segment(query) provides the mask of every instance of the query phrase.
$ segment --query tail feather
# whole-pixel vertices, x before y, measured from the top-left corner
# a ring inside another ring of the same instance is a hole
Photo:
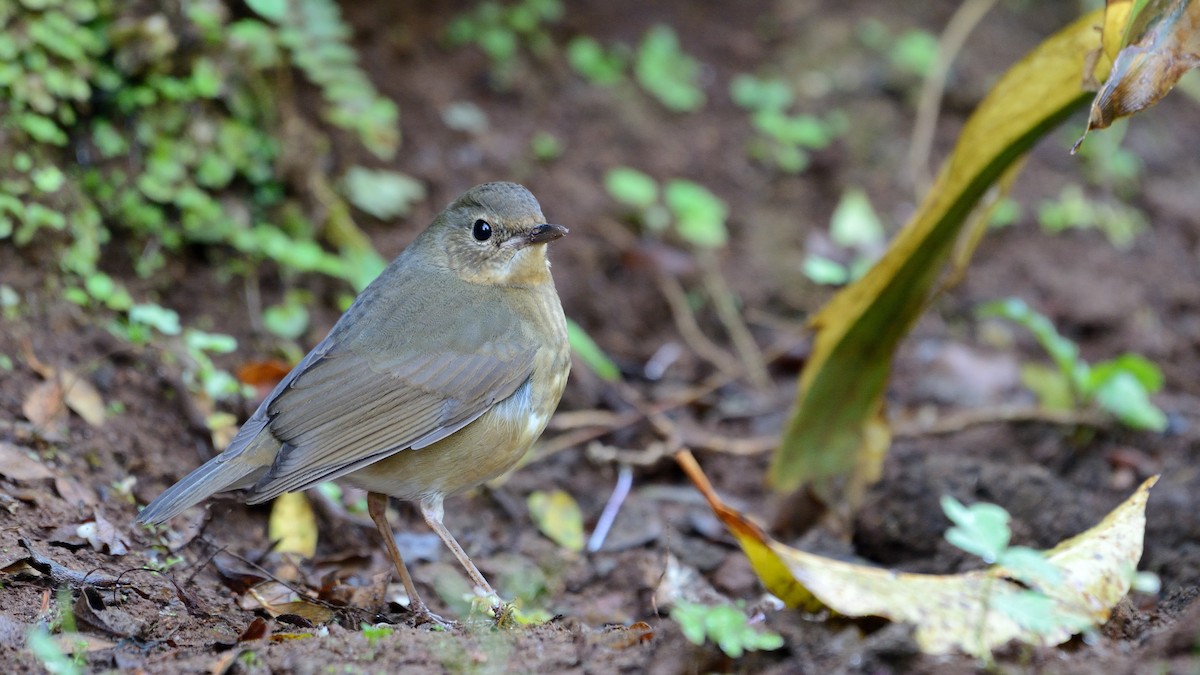
[[[137,521],[146,524],[160,524],[214,494],[253,486],[269,467],[280,444],[268,433],[264,433],[267,422],[264,405],[244,424],[225,451],[192,471],[157,497],[138,514]]]

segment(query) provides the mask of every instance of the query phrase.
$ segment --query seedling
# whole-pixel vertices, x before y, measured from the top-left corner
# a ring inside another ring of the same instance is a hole
[[[469,12],[458,17],[447,28],[446,39],[453,46],[472,44],[479,48],[489,59],[493,84],[500,89],[507,89],[512,86],[519,69],[521,47],[525,45],[535,56],[546,57],[553,51],[553,43],[544,25],[558,22],[564,11],[561,0],[522,0],[507,6],[493,0],[485,0]]]
[[[1074,632],[1090,630],[1093,622],[1085,606],[1074,612],[1046,594],[1045,590],[1062,583],[1062,573],[1043,552],[1028,547],[1011,545],[1010,514],[1000,506],[988,503],[977,503],[968,507],[949,495],[942,495],[941,503],[942,510],[954,525],[945,532],[946,540],[958,548],[982,559],[985,563],[1002,568],[1005,576],[1014,579],[1030,589],[1014,594],[990,596],[984,606],[984,615],[979,618],[980,631],[986,624],[986,612],[995,609],[1019,624],[1037,633],[1048,633],[1064,627]],[[1156,593],[1159,586],[1157,575],[1130,570],[1131,587],[1135,590]]]
[[[1045,232],[1055,234],[1070,229],[1099,229],[1117,249],[1126,250],[1131,246],[1135,237],[1147,227],[1146,217],[1140,210],[1121,203],[1089,199],[1080,186],[1072,184],[1065,187],[1057,199],[1042,202],[1038,210],[1038,221]]]
[[[696,60],[681,49],[676,33],[671,27],[659,24],[647,31],[638,50],[634,65],[634,74],[640,85],[663,105],[674,112],[695,112],[704,106],[706,98],[698,83],[700,66]]]
[[[811,115],[788,113],[795,97],[791,87],[782,80],[742,74],[735,77],[730,86],[731,99],[740,107],[748,111],[757,135],[749,142],[747,150],[752,158],[777,168],[786,173],[799,173],[808,167],[810,160],[809,151],[825,149],[846,130],[848,123],[844,115],[835,110],[824,118]]]
[[[730,658],[740,658],[746,651],[775,650],[783,646],[783,639],[779,634],[753,627],[742,610],[730,604],[707,605],[680,601],[671,611],[671,616],[679,625],[686,639],[696,645],[702,645],[709,641],[713,642]]]
[[[910,76],[923,77],[928,74],[936,62],[938,49],[938,40],[932,33],[919,29],[908,30],[898,35],[894,35],[886,24],[876,18],[870,18],[861,22],[856,28],[857,38],[867,47],[886,57],[892,66],[898,71]]]
[[[579,36],[569,42],[567,48],[567,58],[573,69],[594,85],[608,87],[624,81],[631,57],[630,50],[624,44],[616,44],[607,49],[591,36]]]
[[[653,178],[632,168],[622,167],[608,171],[605,178],[606,187],[613,198],[632,209],[634,216],[650,234],[661,235],[674,223],[677,236],[699,249],[714,249],[723,247],[729,241],[725,223],[728,213],[727,204],[704,187],[694,182],[682,179],[670,179],[661,188]]]
[[[1130,428],[1163,432],[1167,426],[1167,416],[1149,398],[1162,388],[1163,376],[1158,367],[1142,356],[1130,353],[1095,364],[1089,364],[1079,356],[1079,348],[1075,343],[1061,336],[1048,318],[1033,310],[1023,300],[1011,298],[987,303],[977,309],[977,316],[984,318],[1001,318],[1013,321],[1029,330],[1053,361],[1055,368],[1029,364],[1022,367],[1022,380],[1038,397],[1044,407],[1057,410],[1078,410],[1094,404]]]
[[[845,191],[831,219],[829,241],[836,248],[837,258],[818,252],[809,252],[804,261],[804,274],[817,284],[842,285],[861,277],[881,254],[885,243],[885,234],[882,223],[874,210],[866,193],[862,189],[853,188]]]

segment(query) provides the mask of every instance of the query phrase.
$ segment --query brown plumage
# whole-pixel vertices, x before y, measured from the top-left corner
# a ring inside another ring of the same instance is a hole
[[[369,507],[416,610],[425,619],[432,617],[415,591],[386,521],[386,496],[418,502],[424,516],[485,594],[495,593],[442,524],[442,499],[478,485],[512,468],[543,431],[563,392],[570,367],[565,320],[549,269],[545,244],[567,233],[563,226],[546,224],[537,200],[524,188],[512,183],[489,183],[472,188],[453,202],[366,288],[328,334],[271,392],[224,451],[166,490],[139,514],[140,522],[160,523],[217,492],[245,488],[247,503],[257,503],[331,479],[369,490]]]

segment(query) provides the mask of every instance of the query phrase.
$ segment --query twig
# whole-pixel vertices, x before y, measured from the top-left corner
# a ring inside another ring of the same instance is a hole
[[[947,76],[955,57],[974,28],[992,7],[997,0],[964,0],[948,23],[940,38],[935,65],[924,80],[920,94],[915,124],[907,160],[908,174],[912,179],[915,194],[918,200],[928,189],[931,182],[928,162]]]
[[[759,389],[766,389],[770,384],[770,378],[762,354],[744,321],[734,301],[735,295],[726,282],[713,251],[702,250],[697,253],[703,272],[704,283],[719,317],[730,337],[752,384]]]
[[[690,307],[683,288],[675,278],[667,274],[658,274],[658,285],[669,305],[675,325],[685,343],[699,356],[710,363],[720,371],[734,379],[742,375],[743,367],[737,360],[709,339],[700,328]]]
[[[633,474],[631,467],[627,465],[621,465],[618,472],[617,483],[596,524],[594,531],[587,544],[587,551],[594,553],[602,547],[609,532],[624,501],[627,497],[632,486]]]
[[[647,405],[635,405],[636,409],[623,413],[616,413],[607,418],[607,423],[589,428],[583,427],[556,437],[543,444],[522,465],[526,465],[542,460],[571,447],[597,439],[615,430],[629,426],[653,415],[658,415],[683,406],[689,405],[736,380],[738,376],[719,372],[711,375],[702,383],[669,400]],[[790,352],[794,345],[790,343],[786,346],[776,345],[763,354],[765,362],[770,363]],[[586,418],[582,415],[573,419],[569,417],[565,427],[570,428],[572,422]],[[592,418],[598,422],[603,418],[597,414]],[[629,462],[638,465],[646,464],[637,460]],[[754,454],[748,451],[733,454]]]

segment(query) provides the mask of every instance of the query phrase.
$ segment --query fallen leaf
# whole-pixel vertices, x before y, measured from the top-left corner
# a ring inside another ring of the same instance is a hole
[[[128,543],[117,529],[97,511],[93,513],[94,520],[79,525],[76,529],[76,534],[81,538],[89,543],[94,550],[101,552],[107,551],[112,555],[121,556],[128,552]]]
[[[53,477],[54,473],[42,463],[30,457],[17,446],[4,441],[0,441],[0,474],[12,479],[22,481],[33,481]]]
[[[46,427],[58,414],[65,414],[64,404],[81,416],[91,426],[98,427],[104,424],[106,416],[106,408],[103,398],[91,383],[68,369],[51,366],[37,358],[30,344],[26,343],[23,347],[27,364],[45,380],[27,396],[23,409],[25,417],[39,426]]]
[[[1158,476],[1146,480],[1135,493],[1097,525],[1045,552],[1045,560],[1060,573],[1059,583],[1033,592],[1012,580],[1010,572],[998,566],[955,575],[912,574],[848,563],[792,549],[774,540],[744,516],[722,502],[690,453],[678,453],[675,458],[740,544],[765,587],[788,605],[813,612],[825,609],[850,617],[876,616],[912,625],[916,642],[924,653],[945,654],[958,650],[981,658],[1013,639],[1045,647],[1060,644],[1085,627],[1099,625],[1108,619],[1113,606],[1127,594],[1143,547],[1146,499]],[[1004,611],[1032,598],[1040,602],[1036,612]]]
[[[584,545],[583,518],[579,506],[569,494],[561,490],[548,491],[536,491],[530,494],[527,501],[530,514],[539,530],[550,539],[566,549],[578,552],[582,550]]]
[[[269,523],[269,539],[275,543],[274,551],[295,553],[309,559],[315,554],[318,537],[318,531],[316,517],[307,496],[303,492],[283,493],[273,501]]]
[[[86,653],[111,649],[117,646],[115,642],[83,633],[57,633],[50,636],[64,654],[70,655],[80,653]]]
[[[267,581],[250,588],[240,603],[243,609],[253,609],[260,607],[273,617],[287,614],[299,616],[315,624],[327,623],[333,619],[335,613],[329,608],[302,597],[283,584],[273,581]]]
[[[73,478],[65,476],[56,476],[54,481],[56,490],[63,499],[70,504],[75,506],[84,505],[94,505],[98,504],[98,499],[94,491]]]
[[[37,384],[27,393],[22,405],[22,412],[26,418],[35,425],[43,436],[54,441],[65,439],[68,431],[67,410],[62,389],[58,381],[48,380]]]

